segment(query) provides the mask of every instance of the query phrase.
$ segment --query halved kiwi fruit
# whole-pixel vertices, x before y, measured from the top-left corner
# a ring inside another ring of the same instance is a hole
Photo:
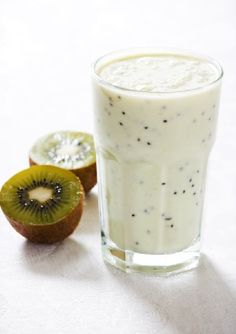
[[[86,193],[93,188],[97,181],[96,168],[96,157],[93,138],[92,135],[83,132],[63,131],[52,133],[39,139],[32,147],[29,154],[29,159],[30,165],[52,165],[69,170],[79,177]]]
[[[34,166],[18,173],[8,180],[3,186],[0,193],[0,204],[3,211],[12,226],[21,234],[29,240],[33,242],[44,243],[52,243],[60,241],[64,239],[72,233],[79,223],[83,208],[83,188],[79,180],[72,172],[53,166]]]

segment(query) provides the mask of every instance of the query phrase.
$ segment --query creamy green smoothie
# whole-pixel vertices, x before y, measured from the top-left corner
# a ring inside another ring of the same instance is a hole
[[[95,118],[100,204],[100,210],[103,233],[120,249],[145,254],[169,254],[181,251],[199,241],[207,161],[215,137],[215,133],[219,100],[221,70],[215,63],[200,57],[172,53],[140,54],[104,61],[96,66],[97,79],[94,84],[95,100]]]

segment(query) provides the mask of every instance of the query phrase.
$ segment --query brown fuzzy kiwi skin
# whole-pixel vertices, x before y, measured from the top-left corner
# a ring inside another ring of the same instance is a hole
[[[96,166],[96,162],[95,162],[89,166],[77,169],[71,169],[70,171],[74,173],[80,180],[83,186],[85,193],[87,193],[96,185],[97,181],[97,175]],[[30,166],[39,165],[29,157],[29,162]]]
[[[65,217],[60,221],[53,224],[45,225],[40,225],[24,224],[16,221],[6,215],[6,217],[14,229],[23,236],[30,241],[36,243],[50,244],[62,241],[63,240],[70,235],[71,235],[78,225],[83,211],[83,200],[84,196],[82,190],[80,200],[78,204],[67,217]]]
[[[87,193],[96,185],[97,181],[97,175],[96,166],[96,162],[95,162],[91,165],[83,168],[72,170],[71,170],[81,181],[82,185],[83,185],[85,193]]]

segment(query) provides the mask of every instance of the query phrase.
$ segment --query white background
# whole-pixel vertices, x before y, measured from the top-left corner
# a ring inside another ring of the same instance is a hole
[[[0,218],[0,334],[52,333],[85,334],[107,333],[134,334],[174,333],[187,334],[236,334],[236,123],[236,0],[178,0],[115,0],[0,0],[0,184],[28,164],[28,150],[36,138],[54,130],[71,129],[92,132],[92,100],[90,82],[90,65],[97,57],[112,50],[139,46],[166,46],[188,49],[212,56],[220,62],[225,70],[217,140],[210,159],[204,221],[203,256],[199,270],[168,278],[156,278],[137,274],[127,275],[103,264],[101,257],[96,188],[87,199],[81,226],[73,235],[61,244],[46,247],[28,243],[12,229],[1,213]]]

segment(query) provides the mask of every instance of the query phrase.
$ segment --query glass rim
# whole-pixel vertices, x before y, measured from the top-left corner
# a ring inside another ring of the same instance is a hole
[[[109,88],[113,88],[125,92],[129,92],[135,94],[144,94],[153,95],[157,94],[166,95],[172,95],[182,93],[189,93],[205,89],[215,84],[223,78],[224,72],[222,67],[218,61],[211,57],[204,55],[188,50],[175,48],[165,47],[161,48],[157,47],[139,47],[137,48],[129,48],[116,50],[105,54],[96,59],[96,60],[92,65],[92,75],[94,79],[104,86]],[[126,88],[113,84],[106,80],[101,77],[97,72],[97,67],[99,63],[108,58],[104,65],[108,64],[114,61],[123,59],[128,56],[146,56],[154,54],[171,54],[179,56],[190,56],[194,58],[203,60],[213,65],[218,71],[218,75],[216,79],[198,87],[187,89],[183,89],[175,91],[157,91],[153,92],[141,90]],[[112,61],[108,62],[110,57],[115,57]]]

